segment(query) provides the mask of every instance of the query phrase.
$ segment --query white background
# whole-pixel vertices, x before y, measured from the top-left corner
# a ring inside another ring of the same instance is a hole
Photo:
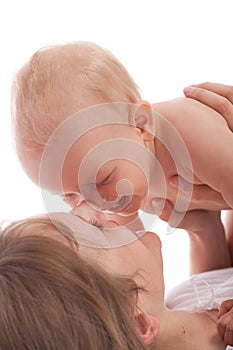
[[[39,190],[26,177],[20,167],[14,153],[11,134],[10,99],[10,87],[14,74],[38,48],[46,45],[79,40],[86,40],[95,42],[111,50],[128,70],[142,90],[144,99],[153,102],[180,96],[184,87],[190,84],[208,81],[227,83],[232,84],[233,48],[233,21],[232,0],[198,0],[194,1],[184,0],[120,0],[116,1],[106,0],[58,0],[54,1],[46,0],[35,1],[31,0],[8,0],[0,4],[0,34],[1,42],[0,65],[0,158],[1,162],[0,183],[0,220],[21,218],[44,211]],[[160,233],[163,244],[165,267],[165,279],[168,288],[188,276],[188,241],[185,231],[178,230],[168,237]]]

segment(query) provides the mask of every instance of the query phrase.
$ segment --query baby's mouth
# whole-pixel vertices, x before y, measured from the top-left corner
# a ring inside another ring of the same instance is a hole
[[[120,199],[115,205],[108,209],[108,211],[115,213],[118,213],[126,209],[130,203],[132,198],[132,196],[126,195],[127,196],[122,196]]]

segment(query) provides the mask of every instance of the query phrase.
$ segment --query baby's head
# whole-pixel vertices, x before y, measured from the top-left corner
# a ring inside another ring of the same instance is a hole
[[[50,137],[56,129],[60,125],[71,116],[92,106],[115,102],[130,104],[142,103],[139,91],[135,83],[125,68],[111,53],[95,44],[86,42],[79,42],[55,46],[42,49],[35,53],[31,58],[21,69],[16,76],[13,89],[14,115],[14,123],[16,147],[19,158],[26,172],[34,182],[53,191],[50,186],[39,182],[39,170],[41,162],[41,157]],[[53,192],[63,192],[67,194],[79,193],[81,189],[69,184],[75,180],[77,182],[78,165],[83,155],[83,146],[73,143],[64,162],[64,169],[62,176],[66,180],[62,180],[64,187],[61,191],[57,189]],[[115,136],[119,138],[126,138],[125,126],[107,125],[102,131],[104,141],[100,134],[100,128],[96,128],[89,136],[89,140],[83,136],[82,137],[84,147],[88,144],[90,149],[96,146],[96,137],[101,139],[97,142],[102,142]],[[148,141],[148,136],[144,129],[142,138],[138,129],[139,128],[127,126],[130,135],[129,139],[143,144]],[[139,169],[135,174],[133,169],[129,168],[128,174],[132,172],[138,177]],[[100,174],[100,183],[105,183],[105,178]],[[116,189],[111,198],[111,202],[116,196]],[[56,148],[54,148],[54,158],[57,157]],[[145,194],[145,188],[140,196]],[[141,121],[135,125],[140,126]],[[108,201],[110,197],[103,199]],[[127,202],[129,198],[122,201]]]
[[[82,109],[98,104],[109,102],[123,102],[136,103],[140,98],[140,94],[136,85],[122,64],[108,51],[93,43],[83,42],[79,42],[62,45],[47,47],[37,51],[21,69],[16,76],[13,89],[14,99],[14,105],[15,125],[17,140],[17,147],[19,154],[25,151],[40,150],[45,146],[49,137],[54,130],[63,120]]]

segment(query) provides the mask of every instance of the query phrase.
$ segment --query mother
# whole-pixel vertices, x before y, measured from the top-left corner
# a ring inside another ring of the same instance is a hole
[[[127,350],[144,349],[177,349],[181,350],[192,349],[219,350],[226,348],[217,331],[217,309],[193,312],[170,310],[164,305],[164,286],[160,239],[153,233],[147,232],[139,239],[120,247],[109,249],[94,248],[77,243],[64,219],[53,222],[43,216],[10,224],[0,235],[0,287],[1,303],[0,322],[1,326],[0,341],[0,349],[79,349],[86,350],[123,349]],[[206,212],[205,220],[197,214],[196,220],[198,229],[191,236],[203,230],[204,240],[190,240],[197,248],[214,235],[219,247],[219,264],[216,268],[227,268],[230,261],[225,259],[227,248],[221,223],[217,213]],[[203,254],[202,268],[201,272],[212,267]],[[196,273],[199,268],[195,261],[193,267]],[[86,224],[89,230],[90,225]]]

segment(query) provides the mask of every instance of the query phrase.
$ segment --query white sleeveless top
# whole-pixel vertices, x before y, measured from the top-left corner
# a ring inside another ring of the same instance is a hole
[[[183,282],[177,286],[173,288],[167,293],[165,301],[167,307],[171,309],[183,310],[192,311],[198,311],[208,309],[219,309],[221,303],[225,300],[229,299],[233,299],[233,267],[229,268],[222,269],[205,272],[200,274],[192,275],[189,280]]]
[[[183,282],[177,286],[171,289],[167,294],[165,300],[166,306],[171,309],[193,311],[199,311],[207,309],[219,309],[221,303],[226,300],[233,299],[233,266],[232,268],[220,269],[202,273],[200,274],[192,275],[189,280]],[[233,349],[233,347],[228,346],[226,349],[227,350]]]

